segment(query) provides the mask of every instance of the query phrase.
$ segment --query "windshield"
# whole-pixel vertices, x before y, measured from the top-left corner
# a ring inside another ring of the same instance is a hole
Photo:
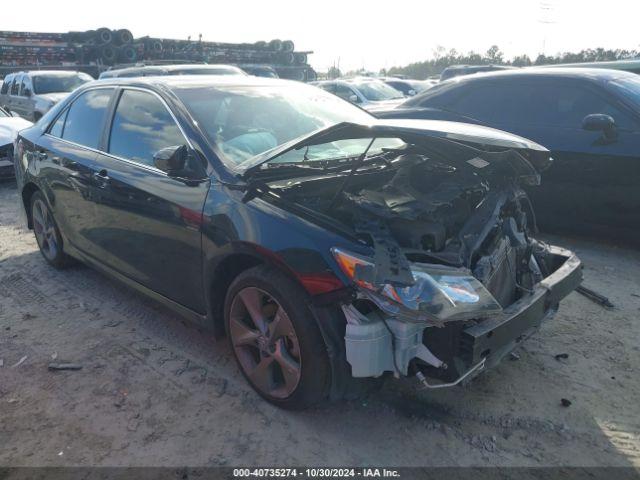
[[[9,116],[1,107],[0,109],[0,118],[4,117],[8,117]]]
[[[612,87],[635,107],[640,109],[640,77],[629,77],[627,78],[619,78],[609,82]]]
[[[79,73],[75,75],[53,75],[49,76],[39,75],[33,77],[34,94],[46,94],[53,93],[70,92],[85,83],[93,79],[88,75],[83,73]]]
[[[353,84],[368,101],[380,101],[403,98],[403,94],[399,91],[381,81],[370,81],[353,82]]]
[[[173,87],[175,92],[185,104],[198,125],[211,142],[217,146],[224,156],[224,160],[233,168],[249,159],[297,138],[341,122],[370,123],[374,119],[369,114],[341,99],[318,88],[300,84],[282,84],[266,86],[198,86]]]
[[[291,150],[275,158],[268,163],[276,165],[286,163],[308,163],[326,160],[337,160],[349,158],[356,158],[366,151],[368,157],[381,153],[383,149],[398,149],[405,146],[405,142],[397,138],[378,138],[374,139],[370,137],[368,138],[358,138],[344,139],[318,145],[314,145],[296,150]]]

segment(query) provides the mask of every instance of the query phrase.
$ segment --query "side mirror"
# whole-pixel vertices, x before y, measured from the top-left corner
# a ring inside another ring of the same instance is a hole
[[[31,97],[32,95],[32,93],[30,89],[25,89],[23,93],[24,96],[27,97]]]
[[[348,100],[352,103],[359,103],[359,99],[357,95],[353,94],[349,96]]]
[[[608,141],[614,141],[617,137],[617,131],[615,121],[611,116],[604,114],[589,114],[582,120],[582,129],[589,131],[598,131],[602,132],[604,139]]]
[[[418,93],[415,90],[411,89],[407,92],[407,96],[412,97],[410,96],[414,96]]]
[[[156,152],[153,157],[154,165],[159,169],[170,175],[179,175],[183,173],[187,164],[187,161],[189,153],[186,145],[181,145],[177,146],[173,146],[164,148]]]

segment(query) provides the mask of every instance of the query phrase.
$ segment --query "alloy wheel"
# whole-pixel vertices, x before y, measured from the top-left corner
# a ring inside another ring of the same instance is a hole
[[[237,293],[231,304],[229,322],[229,333],[234,351],[242,370],[260,392],[273,397],[282,399],[288,397],[294,392],[300,381],[302,364],[299,342],[293,325],[287,313],[273,297],[263,290],[255,287],[246,287]]]
[[[38,245],[45,257],[49,260],[54,260],[57,255],[59,246],[57,242],[55,228],[52,216],[47,207],[41,199],[36,199],[33,205],[33,226]]]

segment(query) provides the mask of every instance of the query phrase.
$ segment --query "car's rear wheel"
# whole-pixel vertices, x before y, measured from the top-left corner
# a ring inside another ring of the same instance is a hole
[[[71,259],[64,253],[62,239],[56,223],[53,214],[49,208],[43,195],[39,192],[35,192],[31,199],[31,215],[34,233],[41,253],[47,262],[56,268],[65,268],[71,263]]]
[[[232,284],[228,292],[225,305],[225,320],[228,337],[235,357],[243,374],[251,385],[263,398],[280,407],[291,409],[303,409],[325,399],[329,384],[329,363],[323,338],[306,303],[307,295],[300,285],[277,270],[266,266],[259,266],[241,273]]]

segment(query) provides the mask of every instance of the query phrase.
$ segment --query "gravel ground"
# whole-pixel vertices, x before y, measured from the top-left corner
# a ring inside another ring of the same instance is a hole
[[[359,402],[342,402],[300,413],[283,412],[262,401],[243,381],[225,341],[218,341],[159,306],[84,266],[60,272],[45,265],[32,234],[19,226],[16,185],[6,182],[0,185],[0,449],[0,466],[101,466],[366,465],[419,466],[640,466],[640,321],[640,252],[564,238],[548,239],[577,251],[585,263],[585,284],[609,297],[617,308],[609,311],[574,292],[562,303],[558,316],[518,350],[520,359],[506,362],[479,377],[469,387],[419,393],[411,381],[388,381],[382,390]],[[46,366],[54,359],[82,364],[82,370],[52,372]],[[560,399],[572,402],[565,408]],[[555,359],[564,352],[568,358]]]

